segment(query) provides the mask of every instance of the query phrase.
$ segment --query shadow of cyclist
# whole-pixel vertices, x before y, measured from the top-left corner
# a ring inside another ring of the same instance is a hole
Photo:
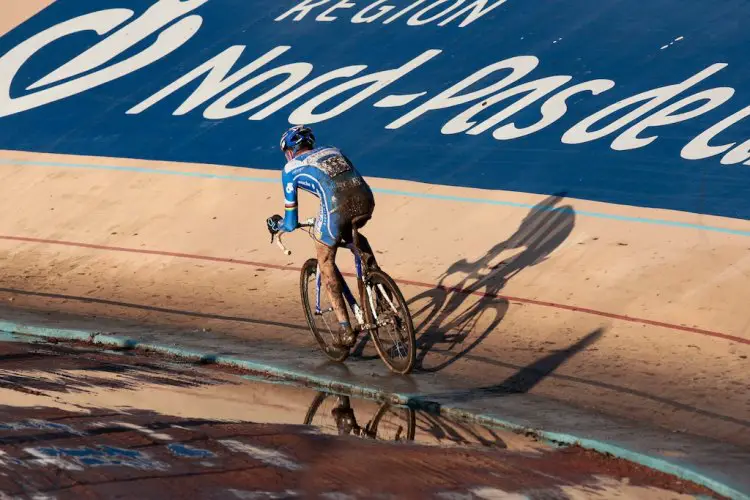
[[[485,255],[473,262],[463,259],[452,264],[441,277],[437,286],[414,297],[408,301],[417,332],[422,334],[418,339],[417,367],[422,371],[433,372],[441,370],[455,362],[476,347],[500,324],[508,309],[508,301],[499,295],[508,280],[523,270],[547,260],[552,252],[561,245],[570,234],[575,224],[575,213],[571,205],[560,205],[567,193],[557,193],[548,197],[533,207],[510,237],[491,248]],[[521,250],[516,254],[501,261],[495,262],[502,252]],[[480,298],[472,303],[474,297]],[[449,286],[444,283],[456,283]]]
[[[603,336],[606,330],[600,327],[592,331],[567,348],[555,351],[523,367],[501,382],[493,385],[462,390],[428,395],[427,397],[434,398],[438,397],[442,399],[448,400],[452,403],[463,403],[483,398],[528,393],[548,377],[552,375],[563,365],[574,357],[599,341]]]

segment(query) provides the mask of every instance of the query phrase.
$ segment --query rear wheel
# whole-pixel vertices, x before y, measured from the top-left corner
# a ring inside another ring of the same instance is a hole
[[[315,339],[328,358],[338,362],[343,362],[349,355],[350,349],[334,346],[338,336],[338,322],[332,306],[322,286],[320,291],[321,299],[320,306],[321,312],[316,312],[316,293],[318,266],[317,259],[311,258],[306,261],[301,270],[300,283],[301,298],[308,325]]]
[[[406,303],[396,283],[387,274],[380,270],[374,270],[369,273],[366,288],[366,307],[368,323],[377,325],[370,332],[378,354],[391,371],[401,374],[407,374],[411,372],[416,362],[416,340],[411,316]]]
[[[384,440],[401,442],[406,441],[414,441],[416,425],[416,416],[413,409],[406,407],[395,407],[386,403],[382,403],[370,426],[370,432],[379,438]],[[388,438],[382,437],[387,434]]]

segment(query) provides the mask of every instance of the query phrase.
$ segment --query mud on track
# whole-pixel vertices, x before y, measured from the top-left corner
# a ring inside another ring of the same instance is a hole
[[[224,369],[175,362],[152,354],[104,351],[98,348],[46,343],[26,344],[7,336],[0,346],[0,498],[377,498],[497,498],[506,493],[518,493],[520,498],[681,498],[707,491],[659,473],[577,449],[557,449],[511,433],[448,420],[406,409],[283,385],[270,385]],[[374,430],[377,440],[340,435],[331,412],[348,402],[360,427],[377,420]]]

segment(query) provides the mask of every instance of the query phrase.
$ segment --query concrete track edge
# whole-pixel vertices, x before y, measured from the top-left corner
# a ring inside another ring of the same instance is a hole
[[[256,361],[151,343],[145,343],[127,337],[110,335],[99,332],[77,329],[52,328],[5,321],[0,321],[0,332],[55,340],[88,342],[113,347],[131,349],[137,348],[205,363],[212,363],[245,369],[268,377],[280,379],[310,387],[339,392],[411,407],[429,412],[438,413],[454,418],[507,429],[516,432],[534,436],[544,441],[562,445],[575,445],[632,462],[701,485],[725,497],[740,500],[750,500],[750,491],[741,491],[723,481],[710,476],[697,468],[674,462],[667,459],[643,453],[615,444],[600,440],[587,438],[570,433],[548,431],[539,427],[525,425],[498,415],[474,412],[460,406],[437,402],[418,395],[392,392],[361,384],[339,381],[334,378],[316,375]]]

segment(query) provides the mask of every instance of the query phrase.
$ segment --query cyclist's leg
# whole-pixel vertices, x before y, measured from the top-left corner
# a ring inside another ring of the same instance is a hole
[[[357,423],[353,410],[350,405],[349,397],[343,396],[337,398],[339,404],[331,412],[336,422],[339,434],[343,435],[347,435],[354,431],[358,433],[361,429]]]
[[[335,260],[340,233],[338,213],[330,214],[325,207],[322,203],[315,233],[316,252],[322,279],[341,328],[340,340],[343,345],[352,345],[356,339],[351,327],[349,316],[343,296],[343,279],[335,265]]]
[[[340,323],[349,322],[348,312],[346,309],[343,294],[343,290],[341,282],[339,278],[335,264],[335,259],[337,248],[329,246],[320,242],[316,242],[316,252],[323,280],[329,293],[329,297],[337,317]]]

